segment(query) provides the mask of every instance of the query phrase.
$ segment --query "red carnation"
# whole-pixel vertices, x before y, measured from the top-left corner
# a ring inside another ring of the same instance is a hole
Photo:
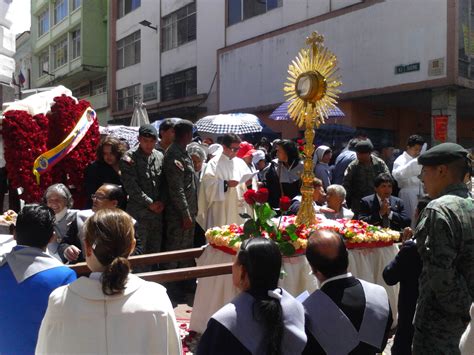
[[[255,194],[255,201],[262,204],[268,201],[269,193],[268,189],[266,188],[260,188]]]
[[[246,191],[243,196],[245,201],[250,205],[254,205],[256,201],[256,191],[252,189],[250,189]]]
[[[289,197],[287,196],[282,196],[279,201],[279,207],[282,212],[288,211],[291,205],[291,201]]]

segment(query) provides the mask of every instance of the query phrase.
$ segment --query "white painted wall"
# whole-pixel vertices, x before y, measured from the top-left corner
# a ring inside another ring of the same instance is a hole
[[[282,88],[285,81],[288,65],[305,43],[305,38],[314,30],[324,35],[327,47],[337,55],[343,83],[342,92],[350,92],[429,80],[427,66],[429,60],[446,57],[447,8],[446,0],[390,0],[373,5],[366,8],[276,36],[223,53],[220,57],[220,111],[274,104],[284,100]],[[410,63],[420,62],[420,71],[395,75],[395,66]],[[255,26],[251,21],[260,19],[263,27],[267,22],[264,16],[270,16],[270,12],[264,15],[242,22],[242,39],[249,29],[243,25]],[[284,8],[271,11],[284,12],[290,1],[284,1]],[[228,30],[227,41],[231,36],[232,25]],[[235,33],[232,38],[238,38]],[[295,0],[299,3],[304,0]]]
[[[207,108],[207,114],[213,114],[218,113],[217,92],[217,77],[215,77],[217,72],[217,50],[225,46],[225,1],[205,0],[198,0],[197,5],[197,92],[206,94],[210,92],[208,99],[201,105]]]
[[[22,73],[25,78],[25,82],[23,85],[23,89],[27,89],[29,77],[28,76],[28,71],[29,69],[31,74],[32,70],[32,47],[30,39],[30,34],[24,33],[21,38],[16,41],[16,52],[14,56],[15,64],[15,74],[17,83],[19,84],[18,76],[21,70]],[[32,79],[31,84],[34,85],[34,81]]]
[[[283,0],[283,6],[272,10],[266,13],[235,24],[227,28],[227,46],[265,33],[273,31],[304,20],[325,14],[329,12],[353,5],[362,2],[362,0]]]
[[[140,63],[118,70],[116,74],[116,88],[117,90],[140,83],[141,85],[158,81],[158,99],[160,96],[159,90],[160,70],[160,65],[159,46],[160,48],[159,26],[160,14],[159,1],[143,0],[140,7],[116,21],[116,35],[117,41],[140,29],[141,36],[141,59]],[[139,25],[141,20],[148,20],[154,26],[158,26],[158,31]],[[153,103],[157,100],[146,102]]]
[[[15,34],[10,29],[12,25],[12,16],[13,14],[10,7],[10,2],[6,1],[0,1],[0,81],[9,85],[15,68],[15,62],[13,58],[15,51]]]

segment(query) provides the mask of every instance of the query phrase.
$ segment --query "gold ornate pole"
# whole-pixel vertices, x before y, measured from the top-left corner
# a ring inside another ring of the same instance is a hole
[[[304,121],[306,122],[306,127],[304,135],[305,139],[305,146],[304,151],[305,155],[304,166],[304,171],[302,177],[302,185],[301,189],[302,199],[300,207],[297,214],[296,223],[299,225],[303,224],[308,225],[315,223],[316,219],[315,212],[313,206],[313,194],[314,190],[313,183],[314,176],[313,169],[313,159],[314,147],[313,143],[315,135],[314,125],[316,120],[308,118]]]
[[[302,200],[296,221],[297,224],[310,225],[316,221],[315,212],[313,208],[313,181],[314,177],[313,170],[313,156],[314,148],[313,144],[315,135],[314,128],[319,126],[328,116],[329,109],[335,107],[337,95],[340,91],[337,89],[341,84],[336,74],[337,70],[337,61],[335,55],[326,49],[323,44],[325,38],[314,31],[306,40],[306,44],[311,48],[303,48],[289,66],[288,71],[289,76],[284,88],[285,94],[291,102],[289,106],[289,114],[299,127],[305,126],[305,151],[304,171],[302,177],[302,186],[301,190]]]

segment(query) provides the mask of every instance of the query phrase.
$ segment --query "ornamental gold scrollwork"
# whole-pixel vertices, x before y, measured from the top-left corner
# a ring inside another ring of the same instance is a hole
[[[289,77],[284,85],[285,95],[290,102],[288,110],[290,116],[297,126],[305,129],[305,157],[301,191],[302,199],[296,222],[299,224],[312,225],[316,219],[313,204],[313,181],[314,177],[313,168],[313,160],[315,129],[327,119],[330,110],[336,107],[339,91],[338,87],[342,85],[338,72],[336,56],[324,46],[324,37],[314,31],[306,40],[307,48],[302,48],[295,59],[291,63],[288,68]]]

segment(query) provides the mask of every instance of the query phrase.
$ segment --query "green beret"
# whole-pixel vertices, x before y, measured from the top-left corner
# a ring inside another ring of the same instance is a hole
[[[158,134],[156,129],[153,125],[149,124],[145,124],[145,125],[140,126],[139,131],[139,136],[150,136],[156,138],[158,137]]]
[[[374,148],[370,140],[361,140],[355,145],[354,149],[356,152],[363,153],[368,153],[372,152]]]
[[[443,143],[433,147],[422,154],[418,158],[418,164],[426,166],[433,166],[445,164],[449,163],[462,158],[467,158],[468,152],[461,146],[457,144],[453,143]]]

